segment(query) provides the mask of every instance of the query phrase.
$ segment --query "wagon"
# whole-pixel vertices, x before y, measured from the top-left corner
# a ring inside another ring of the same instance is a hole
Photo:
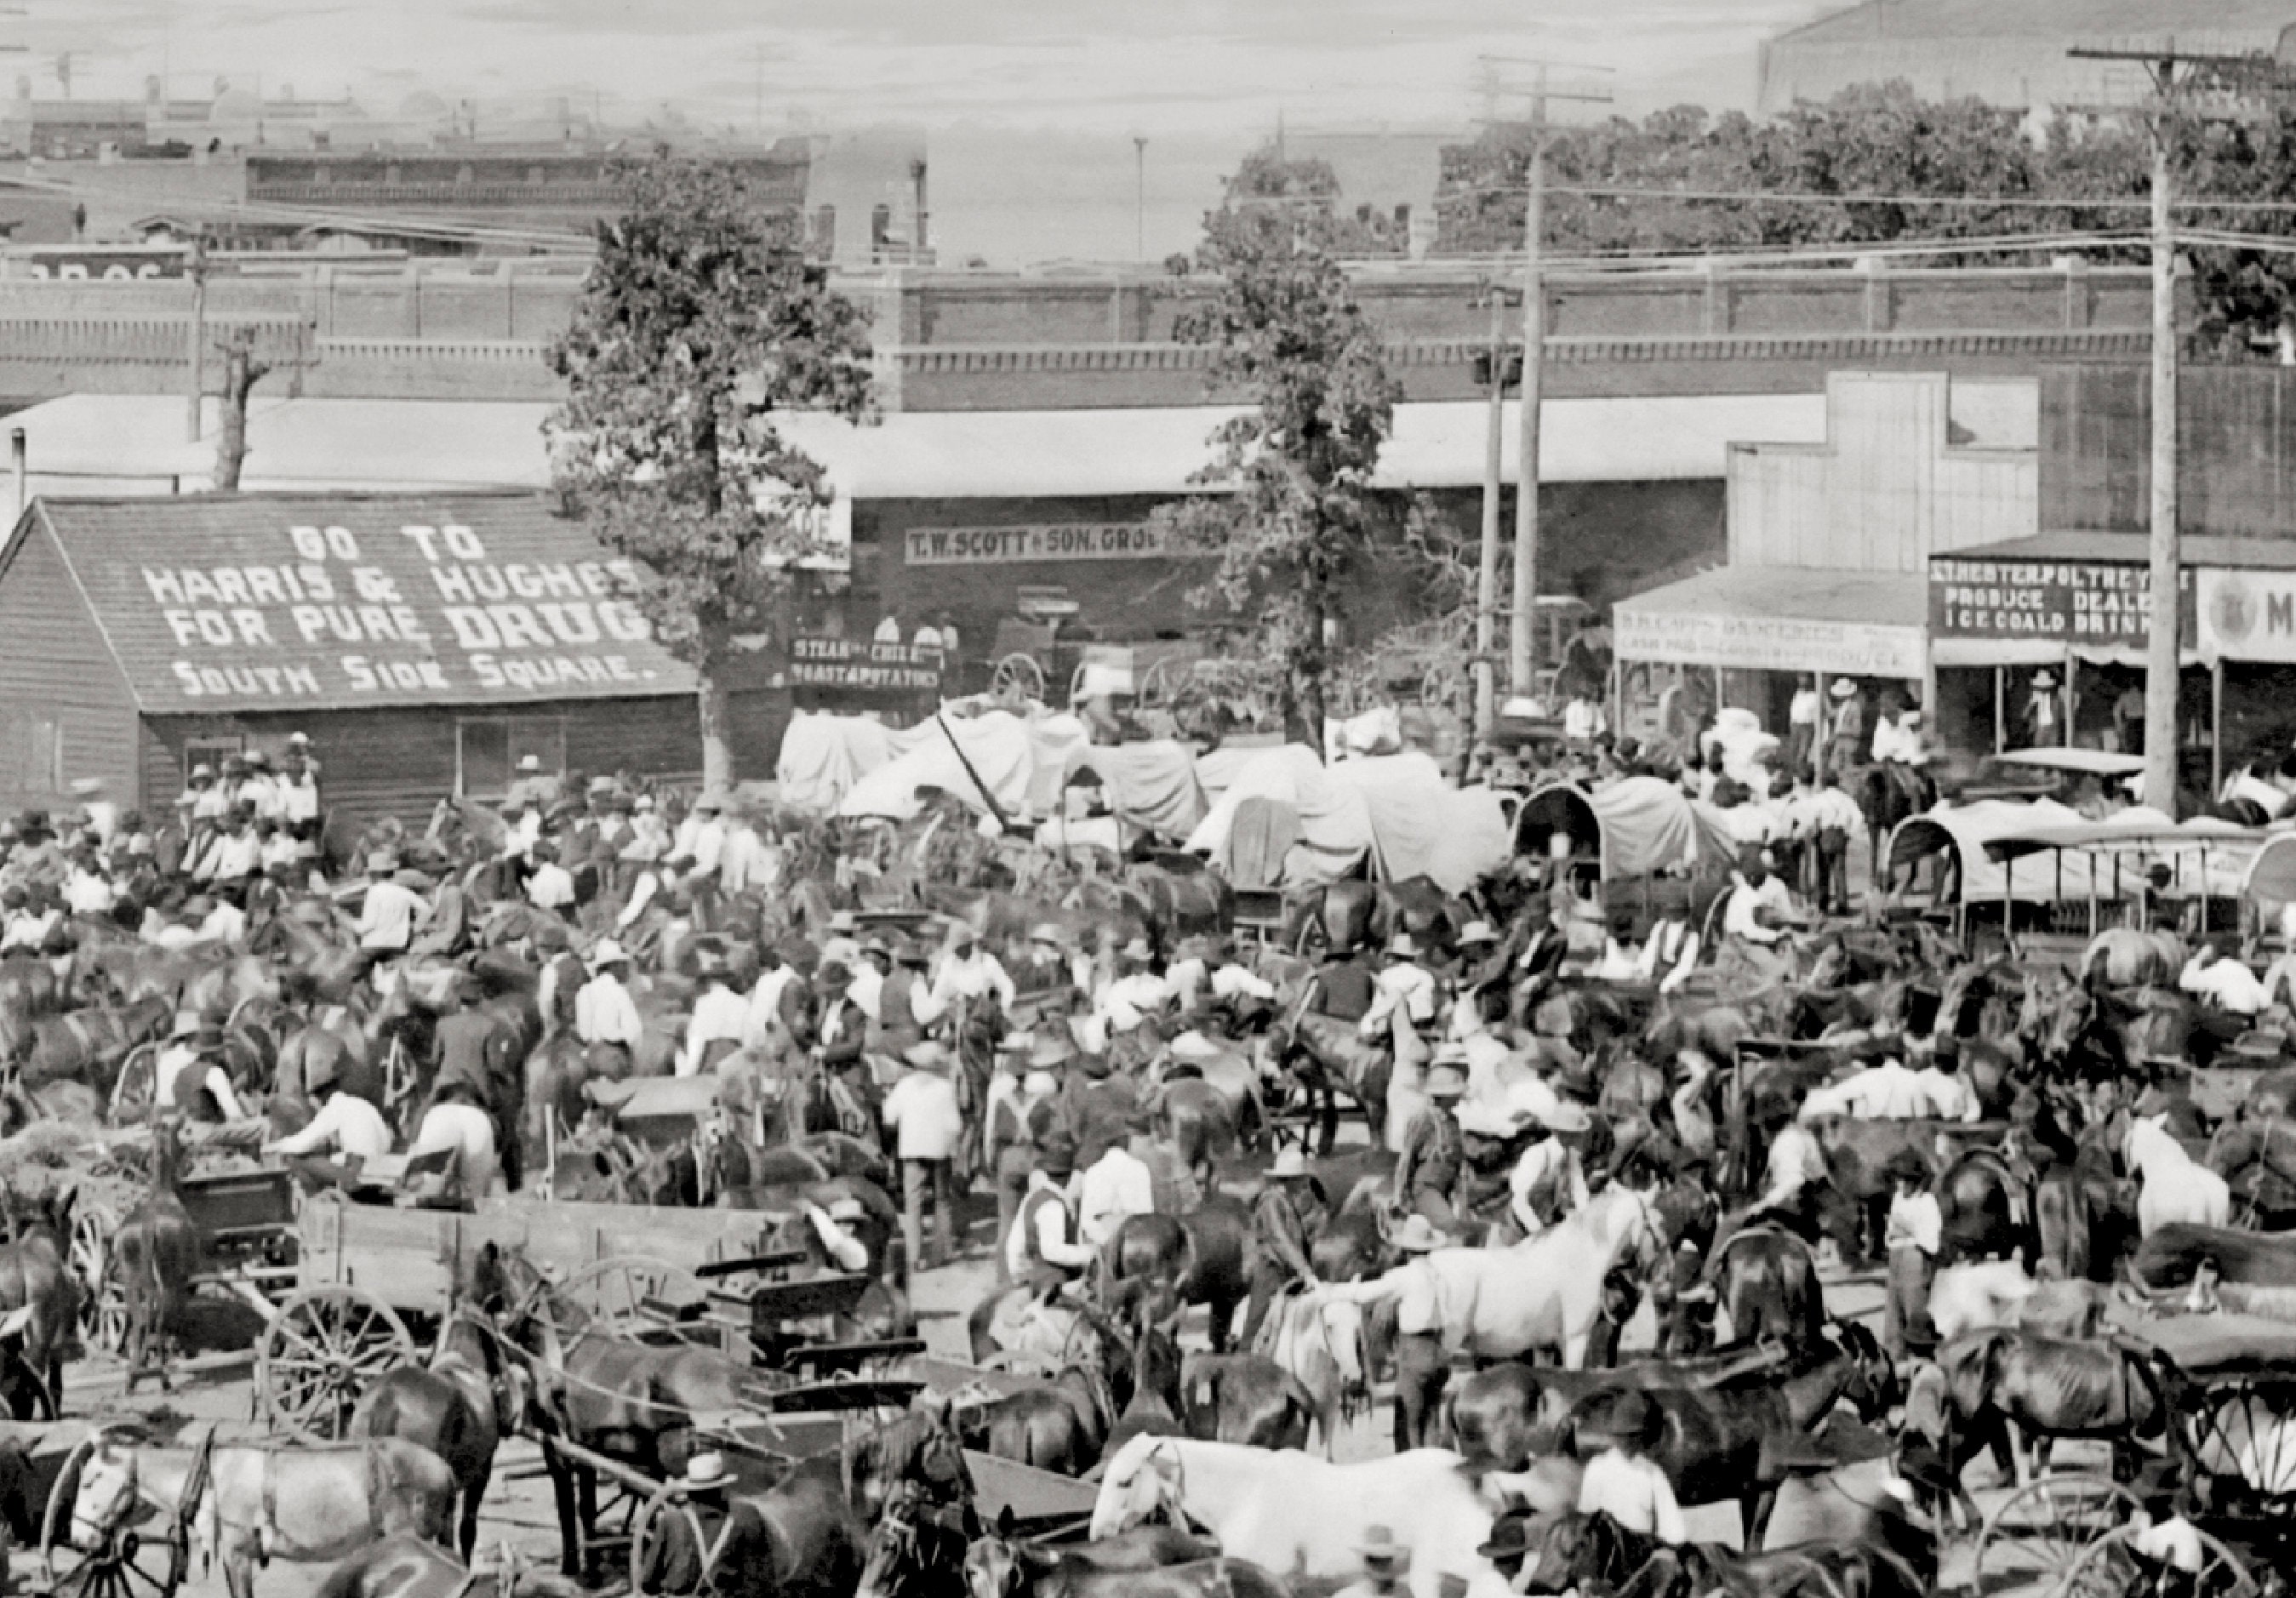
[[[2296,1325],[2243,1315],[2222,1314],[2154,1319],[2116,1339],[2132,1375],[2156,1394],[2166,1419],[2161,1481],[2151,1507],[2155,1520],[2185,1522],[2177,1587],[2200,1598],[2256,1598],[2296,1551]],[[1980,1585],[1988,1592],[2006,1584],[2058,1595],[2112,1598],[2157,1587],[2169,1551],[2131,1522],[2135,1512],[2148,1507],[2134,1487],[2087,1471],[2042,1476],[1989,1515],[1978,1551]]]

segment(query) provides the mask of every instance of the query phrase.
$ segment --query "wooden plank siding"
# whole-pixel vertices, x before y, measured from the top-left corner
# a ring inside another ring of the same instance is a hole
[[[55,806],[74,779],[99,778],[113,802],[132,803],[137,784],[135,709],[127,684],[48,531],[28,522],[0,565],[0,807]],[[22,758],[29,727],[53,727],[62,743],[61,761]]]
[[[480,704],[464,709],[434,706],[381,708],[373,710],[147,717],[146,804],[165,808],[181,790],[187,741],[236,738],[275,752],[298,730],[308,735],[320,766],[322,804],[342,822],[358,827],[389,814],[420,830],[439,800],[455,792],[457,725],[461,719],[497,719],[505,708]],[[697,710],[691,694],[641,700],[586,701],[514,707],[520,719],[556,714],[563,718],[568,769],[583,774],[621,771],[687,784],[698,780],[701,761]]]

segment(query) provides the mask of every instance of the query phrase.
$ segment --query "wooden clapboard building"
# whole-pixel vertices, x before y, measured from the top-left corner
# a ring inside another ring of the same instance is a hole
[[[79,779],[102,779],[107,798],[152,812],[172,804],[194,764],[253,747],[277,753],[296,731],[308,734],[322,766],[322,801],[347,822],[393,812],[418,825],[443,795],[499,799],[527,754],[549,772],[632,772],[692,780],[701,764],[693,673],[668,654],[624,594],[627,570],[549,499],[529,493],[327,494],[34,500],[0,553],[0,805],[58,803]]]

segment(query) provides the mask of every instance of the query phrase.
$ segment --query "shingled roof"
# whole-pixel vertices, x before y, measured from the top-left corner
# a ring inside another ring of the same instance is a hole
[[[625,595],[631,570],[543,498],[529,494],[324,495],[37,499],[0,557],[0,584],[7,583],[28,539],[52,540],[144,713],[159,715],[435,704],[468,706],[691,693],[695,676],[666,651]]]

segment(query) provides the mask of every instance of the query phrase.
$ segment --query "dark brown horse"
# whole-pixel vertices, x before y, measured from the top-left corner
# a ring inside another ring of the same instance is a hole
[[[67,1266],[77,1188],[59,1187],[45,1193],[29,1214],[19,1213],[10,1203],[11,1241],[0,1246],[0,1311],[21,1325],[20,1364],[37,1387],[37,1397],[47,1419],[59,1418],[64,1357],[78,1353],[78,1284]],[[10,1381],[12,1408],[29,1408],[33,1396]]]
[[[111,1257],[126,1303],[129,1392],[145,1373],[156,1373],[164,1391],[172,1387],[168,1362],[189,1296],[191,1280],[200,1270],[201,1251],[197,1231],[176,1188],[181,1173],[181,1151],[173,1120],[163,1117],[153,1123],[151,1192],[122,1220],[112,1240]]]
[[[454,1475],[460,1504],[458,1544],[463,1557],[469,1560],[475,1545],[480,1512],[498,1445],[525,1414],[524,1372],[505,1363],[492,1328],[479,1322],[466,1310],[449,1315],[427,1369],[402,1366],[385,1372],[361,1397],[348,1429],[351,1437],[398,1437],[422,1445],[444,1460]]]

